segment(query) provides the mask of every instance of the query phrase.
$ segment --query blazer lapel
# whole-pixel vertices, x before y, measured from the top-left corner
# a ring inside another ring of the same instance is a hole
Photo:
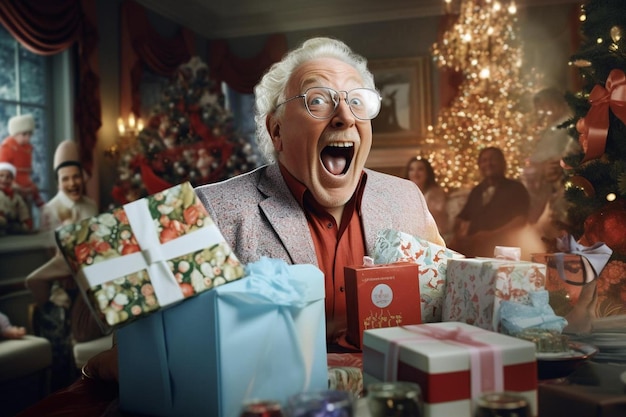
[[[290,192],[283,179],[277,164],[268,167],[258,184],[258,190],[268,197],[258,204],[289,255],[294,264],[311,264],[318,266],[313,240],[312,240],[306,218],[301,208]]]
[[[361,203],[362,221],[363,232],[365,236],[366,250],[368,256],[373,256],[374,252],[376,239],[378,232],[392,226],[390,215],[387,211],[381,208],[384,202],[380,201],[380,199],[366,187]]]

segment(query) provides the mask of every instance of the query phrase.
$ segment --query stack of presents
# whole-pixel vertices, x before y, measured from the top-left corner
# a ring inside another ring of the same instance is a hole
[[[263,398],[282,401],[299,392],[337,388],[339,377],[330,373],[326,348],[323,273],[314,265],[288,265],[281,260],[265,258],[247,265],[241,264],[187,182],[159,193],[57,230],[57,241],[75,275],[79,287],[105,330],[116,330],[119,359],[120,408],[128,412],[156,416],[203,415],[236,417],[246,400]],[[520,261],[518,248],[497,247],[492,258],[470,258],[397,230],[380,231],[374,256],[345,269],[349,341],[363,351],[357,383],[344,384],[361,388],[374,381],[415,381],[422,389],[425,416],[472,417],[474,400],[486,392],[514,392],[526,397],[534,416],[552,416],[543,409],[571,416],[626,416],[626,403],[621,386],[589,369],[579,383],[556,384],[552,378],[581,370],[595,350],[585,351],[590,341],[567,337],[568,325],[578,334],[593,335],[594,320],[588,310],[602,292],[596,279],[612,253],[604,244],[585,249],[572,240],[563,242],[563,253],[533,255],[532,261]],[[556,365],[551,374],[541,375],[543,363]],[[599,388],[601,384],[613,385],[615,393]],[[573,362],[578,368],[563,369]]]

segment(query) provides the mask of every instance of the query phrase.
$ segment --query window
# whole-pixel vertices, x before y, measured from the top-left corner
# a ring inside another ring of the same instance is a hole
[[[20,114],[32,114],[35,120],[35,130],[31,140],[34,150],[32,159],[33,179],[38,186],[43,197],[48,201],[52,185],[50,180],[52,145],[50,139],[51,135],[49,123],[50,111],[49,77],[51,73],[52,58],[46,57],[32,53],[19,44],[4,27],[0,25],[0,141],[8,136],[8,122],[11,117]]]

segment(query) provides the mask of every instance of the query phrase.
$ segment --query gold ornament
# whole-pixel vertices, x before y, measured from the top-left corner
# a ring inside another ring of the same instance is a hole
[[[575,66],[581,68],[585,67],[589,67],[593,64],[590,61],[582,59],[578,59],[573,62],[573,63]]]
[[[574,175],[569,180],[572,185],[582,190],[586,196],[592,198],[595,194],[595,189],[593,185],[589,180],[582,176],[578,175]]]
[[[622,36],[622,32],[620,27],[618,26],[613,26],[610,30],[610,35],[614,43],[615,42],[619,42]]]

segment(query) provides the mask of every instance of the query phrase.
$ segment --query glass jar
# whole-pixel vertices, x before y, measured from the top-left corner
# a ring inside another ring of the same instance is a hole
[[[284,417],[284,414],[282,412],[282,408],[279,402],[270,400],[254,400],[247,402],[243,405],[242,410],[239,417]]]
[[[286,413],[288,417],[353,417],[354,396],[348,391],[330,390],[317,391],[300,393],[288,398],[286,406]]]
[[[368,384],[366,398],[371,417],[421,417],[423,403],[421,390],[418,384],[409,382],[382,382]]]
[[[531,417],[530,407],[526,398],[519,394],[508,392],[495,392],[482,394],[476,401],[476,408],[474,413],[474,417]]]

